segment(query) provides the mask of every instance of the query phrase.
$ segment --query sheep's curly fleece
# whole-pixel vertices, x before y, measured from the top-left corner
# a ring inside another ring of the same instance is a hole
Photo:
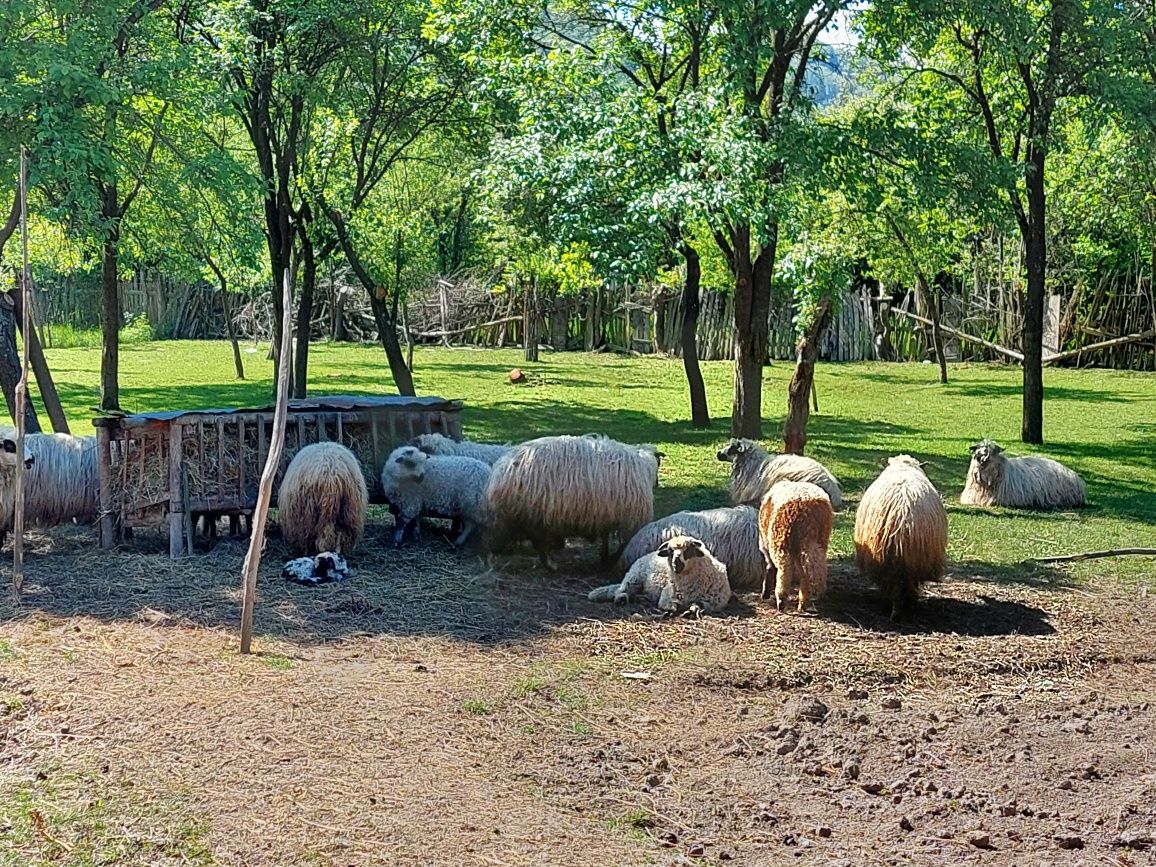
[[[501,551],[508,542],[528,537],[545,560],[549,549],[559,547],[567,537],[578,536],[593,540],[607,538],[616,531],[625,540],[653,518],[653,490],[657,482],[659,458],[652,447],[627,445],[600,435],[571,436],[567,435],[533,439],[516,446],[495,464],[485,493],[491,552]]]
[[[426,454],[433,456],[462,456],[477,459],[491,466],[498,460],[510,451],[513,446],[509,445],[483,443],[467,440],[456,441],[439,433],[423,434],[415,438],[413,445]]]
[[[629,541],[622,554],[621,562],[631,564],[646,554],[656,551],[661,544],[677,536],[689,536],[700,540],[726,566],[733,589],[750,589],[760,587],[765,574],[766,562],[759,544],[758,513],[752,506],[741,505],[698,511],[682,511],[654,521],[641,528]]]
[[[1082,507],[1086,505],[1086,488],[1083,479],[1073,471],[1057,461],[1040,456],[1010,457],[1004,454],[1002,448],[992,440],[985,440],[971,447],[972,457],[964,489],[960,498],[961,504],[987,507],[996,506],[1025,509],[1057,509]]]
[[[619,604],[641,596],[665,611],[677,612],[696,607],[707,613],[720,611],[726,607],[732,595],[726,566],[716,558],[701,541],[687,536],[676,536],[663,544],[659,550],[686,554],[682,571],[674,571],[670,558],[658,552],[648,553],[634,562],[621,583],[597,588],[589,593],[588,598],[595,602],[613,601]],[[697,551],[686,552],[693,546]]]
[[[941,578],[945,570],[948,533],[947,514],[941,497],[916,460],[907,454],[889,458],[888,465],[864,493],[857,510],[854,531],[857,567],[887,594],[892,604],[892,618],[900,617],[917,601],[920,584]]]
[[[25,470],[25,516],[27,524],[45,527],[55,526],[75,520],[83,524],[94,524],[99,512],[99,483],[97,457],[97,441],[95,437],[78,437],[61,433],[48,434],[26,434],[25,449],[35,459],[32,467]],[[6,466],[0,469],[0,544],[13,527],[15,503],[14,467]],[[15,439],[15,433],[6,428],[2,435]]]
[[[719,454],[719,459],[733,462],[730,486],[732,503],[759,506],[764,496],[776,482],[784,480],[809,482],[822,488],[828,495],[832,508],[837,510],[842,507],[842,493],[838,479],[818,461],[805,456],[789,454],[770,454],[754,440],[740,439],[731,441]]]
[[[782,610],[787,595],[791,589],[798,587],[797,611],[802,612],[808,603],[818,599],[825,593],[827,581],[827,554],[833,521],[833,512],[828,494],[816,484],[786,480],[778,482],[771,487],[761,505],[758,519],[760,547],[777,576],[774,593],[778,610]],[[769,598],[772,569],[768,569],[763,589],[763,598]]]
[[[367,487],[358,459],[348,448],[336,442],[323,442],[305,446],[294,456],[284,474],[278,494],[278,522],[287,543],[294,552],[311,555],[325,550],[347,555],[355,547],[364,529],[368,503]]]
[[[400,543],[407,524],[420,518],[423,514],[446,518],[461,518],[464,527],[454,544],[463,544],[484,519],[483,500],[491,472],[490,465],[474,458],[458,455],[430,456],[413,446],[402,446],[392,452],[383,467],[381,481],[384,495],[399,510],[396,542]]]

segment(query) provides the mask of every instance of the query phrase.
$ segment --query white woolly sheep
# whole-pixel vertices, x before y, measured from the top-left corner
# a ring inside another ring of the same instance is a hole
[[[390,454],[382,471],[381,483],[385,496],[397,509],[394,544],[399,546],[408,532],[418,536],[421,516],[426,515],[461,520],[461,531],[454,540],[455,545],[463,545],[478,526],[484,523],[482,503],[491,471],[490,465],[480,460],[460,455],[430,456],[413,446],[401,446]]]
[[[483,443],[466,440],[456,441],[439,433],[421,434],[411,443],[424,453],[433,456],[462,456],[477,459],[491,466],[511,449],[511,445]]]
[[[1082,507],[1086,505],[1085,482],[1075,472],[1054,460],[1038,456],[1007,457],[997,443],[988,439],[970,447],[972,456],[964,490],[960,498],[961,504],[979,506],[999,506],[1023,509],[1057,509]]]
[[[588,594],[589,601],[622,603],[638,597],[644,597],[664,611],[677,612],[693,609],[715,613],[726,607],[732,595],[726,566],[712,555],[702,541],[688,536],[676,536],[661,544],[656,552],[646,554],[633,563],[622,582],[595,589]]]
[[[278,521],[285,539],[293,551],[310,555],[325,551],[347,554],[354,549],[364,529],[368,502],[367,487],[358,460],[348,448],[336,442],[322,442],[305,446],[294,456],[284,474],[278,496]]]
[[[51,527],[74,521],[84,524],[94,525],[99,511],[99,485],[97,461],[97,442],[95,437],[79,437],[61,434],[27,434],[25,438],[26,464],[24,515],[29,526]],[[14,526],[15,496],[14,460],[2,466],[3,479],[0,483],[0,507],[3,517],[0,526],[0,545]],[[9,459],[15,455],[15,434],[7,430],[4,434],[4,458]]]
[[[747,439],[732,439],[727,446],[717,453],[717,459],[733,463],[730,484],[731,501],[736,504],[760,505],[765,495],[776,482],[786,480],[813,483],[827,492],[833,510],[842,507],[842,493],[838,479],[816,460],[804,456],[789,454],[771,454],[755,441]]]
[[[631,564],[644,555],[656,551],[662,543],[677,536],[688,536],[701,540],[714,555],[726,565],[733,589],[749,589],[761,586],[765,574],[766,564],[759,545],[758,514],[755,508],[743,505],[698,511],[682,511],[654,521],[641,528],[628,542],[621,557],[623,563]]]
[[[948,529],[947,516],[941,496],[923,471],[919,462],[908,454],[889,458],[888,465],[864,493],[857,510],[854,531],[857,567],[888,595],[892,603],[891,618],[895,619],[908,612],[918,598],[920,585],[925,582],[939,580],[945,571]]]
[[[774,484],[763,499],[758,516],[760,547],[768,563],[762,594],[764,599],[769,598],[772,577],[777,577],[774,591],[777,610],[782,611],[787,594],[797,585],[797,610],[802,613],[808,603],[821,597],[827,588],[827,554],[833,521],[833,512],[829,496],[823,489],[813,483],[784,480]]]
[[[604,562],[610,562],[609,535],[616,533],[624,541],[653,519],[653,490],[657,483],[660,456],[653,447],[627,445],[600,435],[563,436],[537,438],[517,446],[495,464],[486,493],[488,544],[492,554],[501,552],[509,542],[525,538],[532,542],[546,568],[554,568],[548,556],[573,535],[601,541]]]

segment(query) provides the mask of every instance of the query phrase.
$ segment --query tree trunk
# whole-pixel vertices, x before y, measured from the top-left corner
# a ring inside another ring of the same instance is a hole
[[[107,413],[120,414],[119,393],[119,330],[122,319],[118,286],[119,209],[117,198],[117,188],[115,183],[104,188],[102,214],[107,221],[105,238],[102,247],[102,269],[101,273],[102,297],[101,317],[102,335],[102,352],[100,382],[100,411]]]
[[[699,255],[693,246],[684,243],[680,249],[686,264],[686,278],[682,295],[683,318],[680,339],[680,345],[689,391],[693,428],[708,428],[711,423],[705,386],[699,361],[697,341],[697,328],[700,310],[701,265]]]
[[[937,297],[932,291],[924,275],[920,273],[917,277],[918,290],[922,293],[929,310],[929,315],[932,322],[932,340],[935,357],[939,368],[940,384],[948,384],[947,366],[943,343],[943,336],[941,328]]]
[[[1044,182],[1045,159],[1042,149],[1037,149],[1030,159],[1026,177],[1027,199],[1028,208],[1026,234],[1024,239],[1027,277],[1027,293],[1025,301],[1022,350],[1023,354],[1023,405],[1022,440],[1026,443],[1039,444],[1043,443],[1043,402],[1042,349],[1046,269],[1046,251],[1045,214],[1046,204]]]
[[[810,414],[810,399],[813,388],[814,369],[823,336],[831,319],[832,299],[829,294],[820,300],[811,323],[798,345],[796,367],[788,388],[788,409],[784,427],[784,448],[786,453],[803,455],[807,440],[806,430]]]
[[[351,268],[368,293],[380,341],[385,352],[399,394],[410,396],[416,395],[411,371],[402,352],[397,336],[396,321],[386,306],[384,287],[378,287],[350,242],[346,225],[340,212],[333,208],[325,206],[324,210],[334,227],[338,242]]]
[[[7,293],[0,293],[0,388],[3,392],[9,413],[15,425],[16,415],[16,388],[21,376],[22,367],[16,343],[16,327],[12,299]],[[41,433],[41,428],[29,395],[26,392],[24,403],[24,421],[26,433]]]
[[[302,262],[302,274],[300,284],[293,374],[292,395],[293,399],[305,399],[307,391],[307,379],[309,344],[311,333],[311,322],[317,270],[313,244],[308,235],[308,227],[303,227],[299,233]]]
[[[733,253],[732,268],[735,279],[735,375],[731,430],[734,437],[757,439],[761,437],[761,414],[762,372],[767,356],[771,282],[777,239],[777,224],[770,224],[770,240],[753,259],[749,225],[738,226],[733,232]]]
[[[227,336],[231,345],[235,369],[236,379],[244,381],[245,377],[241,353],[235,330],[226,279],[223,272],[211,258],[207,258],[207,263],[217,278],[221,297],[221,301]]]
[[[526,285],[524,291],[523,329],[524,349],[524,359],[528,362],[535,362],[539,361],[538,333],[536,277]]]
[[[58,433],[71,433],[69,428],[54,381],[44,355],[42,345],[38,335],[34,316],[30,316],[31,333],[23,337],[28,340],[30,361],[44,406],[54,431]],[[22,330],[23,320],[23,296],[18,288],[9,294],[13,304],[16,327]]]

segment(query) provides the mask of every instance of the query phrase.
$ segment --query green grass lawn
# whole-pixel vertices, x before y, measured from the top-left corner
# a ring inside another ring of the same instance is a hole
[[[1018,565],[1027,557],[1124,546],[1156,546],[1156,375],[1105,371],[1050,370],[1046,372],[1045,447],[1033,450],[1064,461],[1086,478],[1092,507],[1082,512],[1052,514],[959,508],[970,443],[989,435],[1015,454],[1030,451],[1018,442],[1021,400],[1019,368],[989,365],[952,365],[949,386],[938,385],[932,365],[822,364],[815,375],[821,410],[810,422],[808,451],[835,471],[852,500],[872,481],[884,456],[906,451],[928,462],[928,473],[948,502],[951,525],[950,554],[958,569],[1014,580],[1039,578],[1042,573]],[[525,364],[517,351],[452,350],[418,349],[414,373],[419,393],[465,400],[464,431],[474,439],[508,441],[546,434],[599,431],[624,440],[656,443],[668,454],[657,498],[658,513],[724,504],[728,465],[716,461],[715,451],[728,438],[731,379],[729,362],[705,363],[704,369],[715,425],[704,431],[691,428],[681,362],[671,359],[582,354],[544,354],[541,363]],[[126,411],[256,405],[269,402],[272,370],[263,348],[245,347],[247,381],[235,381],[230,350],[225,342],[154,342],[121,348],[121,404]],[[322,344],[311,348],[310,393],[392,393],[392,383],[383,353],[378,348]],[[75,433],[89,433],[91,409],[98,401],[99,349],[58,349],[46,353]],[[771,447],[777,446],[791,365],[780,363],[767,368],[764,391],[764,432]],[[1071,568],[1076,578],[1099,574],[1134,580],[1150,577],[1156,569],[1150,557],[1087,562]],[[849,554],[852,514],[844,512],[837,523],[835,553]],[[505,374],[516,365],[528,371],[530,384],[510,386]]]

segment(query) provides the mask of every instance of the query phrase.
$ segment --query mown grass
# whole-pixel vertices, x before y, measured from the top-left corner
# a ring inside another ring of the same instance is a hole
[[[811,417],[809,453],[831,466],[853,501],[873,479],[884,457],[904,451],[927,461],[929,474],[949,503],[951,529],[950,554],[958,570],[1005,580],[1038,580],[1047,574],[1021,565],[1027,557],[1126,546],[1156,546],[1156,375],[1096,370],[1046,371],[1045,446],[1037,450],[1020,445],[1020,370],[996,365],[952,365],[949,385],[940,386],[931,365],[820,364],[816,377],[821,412]],[[656,443],[667,453],[656,503],[659,513],[724,504],[727,468],[714,454],[728,436],[732,368],[726,361],[703,366],[715,424],[706,431],[690,427],[684,377],[679,360],[546,352],[539,363],[527,365],[516,351],[419,348],[414,359],[418,392],[465,400],[465,432],[478,439],[518,440],[544,434],[601,431],[625,440]],[[126,411],[260,405],[270,400],[272,371],[264,347],[245,346],[247,381],[235,381],[229,346],[223,342],[154,342],[124,346],[121,355],[122,406]],[[964,509],[957,504],[968,464],[968,445],[987,435],[1015,453],[1039,452],[1063,460],[1085,477],[1092,506],[1083,512],[1054,514]],[[321,344],[311,348],[310,393],[392,393],[392,380],[380,348]],[[77,432],[87,432],[98,397],[99,349],[55,349],[47,352],[67,413]],[[777,445],[791,365],[775,364],[765,370],[764,431],[769,445]],[[1151,558],[1091,561],[1071,568],[1076,578],[1102,573],[1128,580],[1148,578],[1154,570]],[[834,545],[837,556],[850,553],[851,510],[839,517]],[[529,384],[510,386],[506,374],[515,365],[528,372]]]

